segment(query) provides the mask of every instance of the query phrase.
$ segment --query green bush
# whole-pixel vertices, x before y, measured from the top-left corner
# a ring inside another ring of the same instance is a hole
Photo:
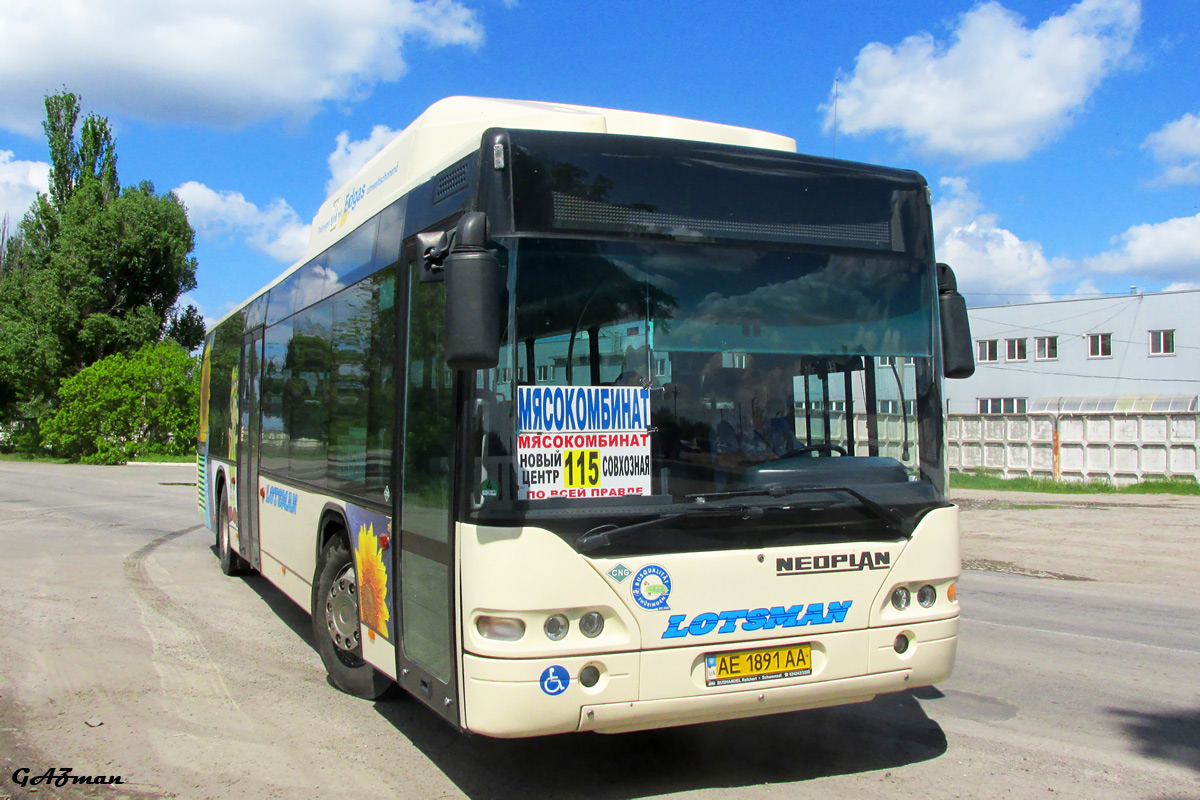
[[[185,455],[194,451],[194,443],[200,372],[198,360],[173,341],[167,341],[145,346],[130,356],[116,354],[98,361],[62,383],[58,392],[58,409],[40,426],[43,439],[56,453],[73,461],[96,464],[116,464],[147,454]]]

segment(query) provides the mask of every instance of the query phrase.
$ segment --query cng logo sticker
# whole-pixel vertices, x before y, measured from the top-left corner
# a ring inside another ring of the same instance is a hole
[[[622,564],[618,564],[606,573],[618,583],[621,583],[632,574],[631,570]]]
[[[647,610],[670,610],[667,604],[671,589],[671,580],[666,570],[659,565],[648,565],[637,572],[631,584],[632,595],[638,605]]]

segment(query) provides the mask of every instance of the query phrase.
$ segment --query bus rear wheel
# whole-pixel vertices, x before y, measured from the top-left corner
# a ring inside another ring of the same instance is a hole
[[[390,679],[377,671],[363,659],[360,637],[357,578],[352,556],[342,536],[334,536],[323,549],[318,566],[312,613],[314,637],[317,648],[332,684],[346,693],[366,699],[376,699],[385,693],[391,685]]]

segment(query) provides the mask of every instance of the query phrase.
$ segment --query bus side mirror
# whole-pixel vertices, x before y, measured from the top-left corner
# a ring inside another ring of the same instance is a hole
[[[937,263],[938,292],[944,371],[945,377],[955,379],[967,378],[973,375],[975,370],[975,363],[968,317],[965,300],[957,289],[956,278],[953,271],[947,264]]]
[[[500,301],[502,293],[501,276],[497,255],[487,248],[487,216],[481,212],[469,212],[461,218],[452,238],[453,242],[444,258],[442,270],[444,276],[446,297],[446,330],[445,353],[447,365],[454,370],[490,369],[498,364],[500,341]]]

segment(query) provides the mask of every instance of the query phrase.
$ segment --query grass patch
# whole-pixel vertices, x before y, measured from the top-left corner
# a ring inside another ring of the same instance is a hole
[[[951,488],[1065,494],[1166,494],[1200,496],[1200,484],[1193,478],[1153,479],[1125,487],[1118,487],[1108,482],[1096,480],[1087,482],[1054,481],[1050,479],[1021,477],[1007,479],[996,473],[982,472],[953,472],[950,477]]]
[[[197,460],[197,456],[195,452],[187,454],[176,455],[148,454],[131,459],[132,462],[139,463],[190,463],[195,464]]]
[[[14,452],[8,453],[0,451],[0,462],[34,462],[58,464],[72,463],[69,459],[45,454]],[[196,453],[182,455],[170,455],[154,454],[137,457],[132,461],[144,463],[187,463],[196,464]]]
[[[12,452],[4,452],[0,451],[0,461],[7,462],[37,462],[61,464],[64,463],[70,463],[68,459],[47,455]]]

